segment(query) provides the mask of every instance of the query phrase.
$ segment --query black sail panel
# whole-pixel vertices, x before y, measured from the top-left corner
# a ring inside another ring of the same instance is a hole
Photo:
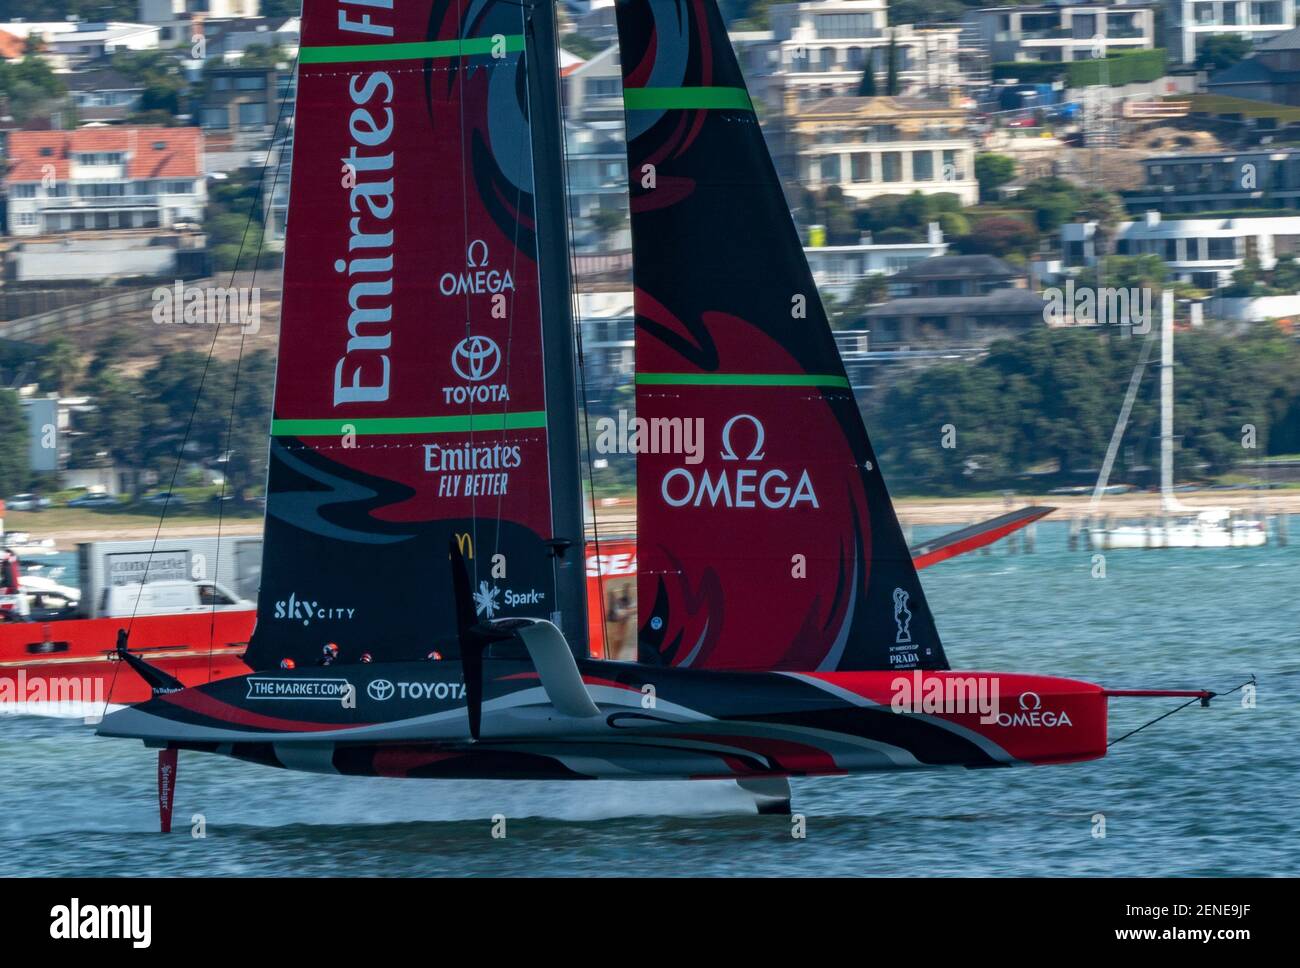
[[[273,418],[265,545],[257,624],[246,660],[255,668],[315,661],[326,643],[337,643],[341,661],[419,659],[456,648],[448,542],[456,539],[469,562],[478,617],[559,617],[560,599],[582,606],[580,564],[561,570],[550,552],[554,537],[581,542],[575,469],[554,467],[551,434],[577,439],[571,384],[558,400],[547,377],[570,336],[567,296],[546,283],[539,247],[556,248],[554,205],[539,205],[537,191],[559,194],[559,178],[541,182],[532,119],[540,98],[555,98],[553,46],[538,50],[533,7],[510,0],[403,0],[401,4],[304,2],[279,356]],[[581,612],[563,619],[567,631],[586,635]]]
[[[628,141],[636,320],[637,415],[652,440],[682,444],[638,452],[638,591],[642,661],[711,669],[821,670],[947,668],[944,651],[857,406],[715,0],[617,0]]]

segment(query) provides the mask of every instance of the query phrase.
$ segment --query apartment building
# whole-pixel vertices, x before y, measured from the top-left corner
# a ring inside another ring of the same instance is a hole
[[[203,139],[199,129],[185,127],[118,126],[64,131],[17,131],[10,134],[8,145],[10,169],[4,181],[8,197],[8,232],[15,236],[33,236],[75,231],[171,227],[178,223],[201,222],[206,201],[206,188],[202,163]]]
[[[804,104],[828,97],[857,93],[864,70],[871,68],[878,77],[880,93],[884,93],[889,47],[893,44],[900,93],[915,93],[959,84],[959,25],[920,26],[908,24],[889,26],[886,0],[814,0],[770,6],[771,36],[759,34],[743,39],[742,62],[754,100],[763,104],[771,115],[792,114]]]
[[[1234,34],[1258,42],[1272,38],[1296,26],[1296,0],[1167,0],[1165,13],[1166,35],[1164,45],[1169,51],[1171,57],[1184,64],[1195,63],[1205,38],[1215,34]]]
[[[1215,289],[1230,282],[1233,271],[1242,267],[1247,259],[1257,259],[1263,269],[1273,269],[1279,256],[1300,255],[1300,216],[1165,219],[1153,210],[1140,220],[1119,223],[1115,230],[1114,251],[1120,255],[1157,254],[1168,266],[1174,279],[1205,289]],[[1064,224],[1061,229],[1062,251],[1065,264],[1071,267],[1095,265],[1099,256],[1095,221]]]
[[[1101,3],[1093,2],[991,7],[974,11],[968,16],[976,23],[994,62],[1032,61],[1058,63],[1089,59],[1155,47],[1155,11],[1152,7],[1126,3]]]
[[[1210,212],[1253,208],[1300,209],[1300,149],[1256,149],[1247,151],[1153,156],[1143,159],[1144,181],[1142,186],[1121,194],[1130,213],[1139,214],[1152,210],[1167,214]]]
[[[836,185],[849,197],[862,201],[884,195],[953,193],[966,205],[978,202],[978,185],[974,170],[975,142],[964,132],[965,113],[956,103],[904,97],[833,97],[804,107],[793,121],[792,141],[795,176],[802,186],[814,190]]]

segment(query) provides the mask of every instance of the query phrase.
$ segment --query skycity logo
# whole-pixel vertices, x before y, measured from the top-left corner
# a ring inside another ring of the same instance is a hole
[[[496,270],[489,267],[489,246],[482,240],[473,240],[466,250],[466,270],[459,274],[447,272],[439,278],[439,289],[443,296],[496,294],[514,290],[514,283],[510,270]]]
[[[786,509],[805,504],[815,508],[819,506],[808,471],[788,472],[781,469],[760,470],[752,467],[732,468],[724,467],[712,473],[706,468],[697,477],[687,468],[674,468],[665,475],[661,484],[661,497],[670,507],[701,506],[736,508],[753,508]],[[722,429],[721,461],[751,463],[764,462],[765,427],[758,418],[749,414],[739,414],[729,419]],[[752,438],[746,438],[736,429],[742,422],[751,429]],[[741,441],[749,443],[748,451]]]
[[[918,670],[914,670],[909,677],[897,677],[891,683],[892,694],[890,707],[896,713],[930,714],[979,714],[981,723],[991,725],[999,721],[999,681],[997,677],[981,676],[931,676],[927,678]]]
[[[301,621],[305,627],[313,620],[324,621],[350,621],[354,616],[355,608],[347,607],[322,607],[318,602],[299,599],[294,592],[288,599],[275,601],[274,618]]]
[[[84,905],[74,896],[68,905],[58,905],[51,909],[50,938],[57,940],[130,940],[135,949],[149,948],[151,944],[151,905]]]

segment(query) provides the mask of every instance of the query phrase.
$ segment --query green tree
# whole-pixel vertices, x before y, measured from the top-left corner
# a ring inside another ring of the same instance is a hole
[[[1225,69],[1237,63],[1249,55],[1252,49],[1251,41],[1243,36],[1232,34],[1212,34],[1199,40],[1196,66],[1201,69],[1213,72]]]
[[[0,495],[8,495],[27,487],[31,472],[28,454],[29,434],[27,422],[17,394],[7,389],[0,389]]]
[[[1081,205],[1081,193],[1073,183],[1058,177],[1046,177],[1029,182],[1016,197],[1016,205],[1034,210],[1036,226],[1043,232],[1054,232],[1064,223],[1070,221]]]
[[[982,153],[975,157],[975,173],[980,189],[981,199],[988,200],[993,198],[997,189],[1014,178],[1016,171],[1016,163],[1011,157],[994,153]]]
[[[898,56],[898,51],[894,33],[890,31],[887,49],[886,87],[885,91],[886,95],[891,97],[899,95]]]
[[[173,117],[182,112],[189,90],[189,85],[177,56],[167,51],[157,50],[123,51],[113,54],[113,67],[127,77],[143,85],[144,89],[139,108],[140,113],[165,112]]]
[[[46,346],[41,358],[37,372],[37,380],[42,389],[59,394],[65,393],[75,388],[80,377],[82,367],[81,360],[81,353],[73,343],[64,337],[57,337]]]
[[[887,299],[888,285],[886,277],[880,273],[869,273],[858,281],[849,295],[842,300],[828,307],[832,327],[837,330],[856,328],[863,326],[868,308]]]
[[[1117,195],[1101,189],[1095,189],[1086,193],[1081,202],[1080,213],[1085,220],[1096,223],[1094,246],[1099,255],[1103,257],[1111,254],[1118,225],[1126,218],[1126,210]]]
[[[872,62],[869,54],[868,61],[863,72],[857,93],[860,97],[875,97],[877,93],[875,74]]]
[[[65,107],[66,86],[44,59],[30,54],[17,63],[0,62],[0,97],[8,98],[10,111],[16,120],[24,121],[36,115],[50,113]]]

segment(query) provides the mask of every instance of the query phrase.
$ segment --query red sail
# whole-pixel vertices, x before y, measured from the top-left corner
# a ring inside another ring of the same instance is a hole
[[[715,0],[618,0],[617,12],[625,90],[635,283],[637,414],[645,436],[638,450],[638,593],[643,661],[716,669],[886,669],[947,668],[944,653],[838,353]]]
[[[424,657],[454,637],[453,610],[436,606],[451,594],[447,541],[457,535],[470,560],[479,616],[550,615],[556,591],[544,541],[552,536],[543,351],[524,37],[526,6],[507,0],[463,4],[434,0],[306,0],[303,19],[264,560],[257,627],[248,658],[255,667],[316,659],[326,643],[337,643],[343,660]]]

